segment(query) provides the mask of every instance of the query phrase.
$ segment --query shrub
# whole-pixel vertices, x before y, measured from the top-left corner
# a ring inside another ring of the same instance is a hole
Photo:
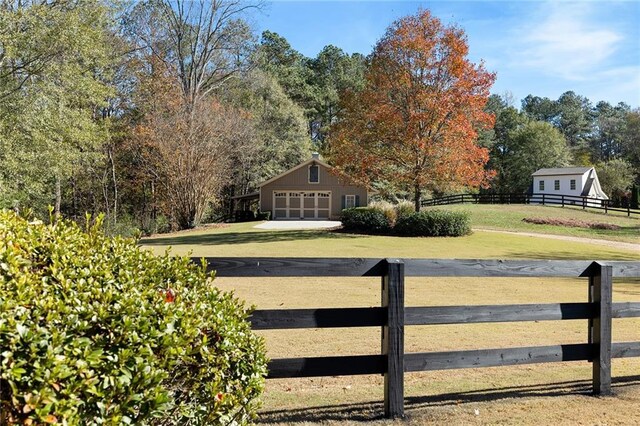
[[[405,217],[415,213],[415,207],[414,203],[408,200],[403,200],[398,202],[395,206],[396,216],[398,218]]]
[[[235,222],[243,222],[252,221],[256,220],[256,213],[250,210],[237,210],[234,214],[234,218]]]
[[[135,424],[148,425],[249,423],[257,408],[256,399],[263,389],[266,364],[263,341],[251,333],[244,305],[230,294],[214,288],[204,265],[195,265],[186,257],[155,256],[137,246],[135,240],[105,237],[98,222],[83,231],[74,223],[59,221],[52,225],[30,222],[8,211],[0,211],[0,370],[0,424]]]
[[[374,207],[356,207],[342,210],[341,217],[342,224],[345,230],[379,233],[387,232],[390,230],[390,226],[382,210]]]
[[[256,219],[259,220],[270,220],[271,216],[271,211],[258,211],[256,214]]]
[[[469,214],[465,212],[457,212],[438,210],[424,210],[419,212],[415,212],[407,216],[400,217],[396,223],[395,230],[399,235],[408,236],[460,236],[469,234],[471,231]]]
[[[394,226],[397,218],[397,214],[395,206],[391,203],[387,201],[376,201],[369,203],[369,207],[381,211],[384,215],[390,228]]]

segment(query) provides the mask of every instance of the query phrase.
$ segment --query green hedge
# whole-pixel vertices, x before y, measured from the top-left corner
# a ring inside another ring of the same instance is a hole
[[[438,210],[424,210],[415,213],[399,217],[397,221],[394,229],[397,234],[405,236],[461,236],[471,234],[470,219],[469,214],[465,212],[458,212]]]
[[[391,228],[387,218],[382,210],[374,207],[356,207],[343,210],[340,217],[344,230],[363,232],[382,233],[389,232]]]
[[[204,265],[195,265],[186,257],[157,256],[139,248],[134,240],[106,237],[97,223],[83,230],[73,223],[59,221],[52,226],[23,219],[10,212],[0,210],[0,424],[35,424],[56,423],[73,425],[122,424],[155,425],[249,423],[257,410],[257,399],[263,390],[266,367],[264,342],[251,332],[247,318],[248,312],[236,298],[213,287]]]
[[[258,211],[256,214],[256,219],[259,220],[267,220],[267,221],[271,219],[271,211]]]

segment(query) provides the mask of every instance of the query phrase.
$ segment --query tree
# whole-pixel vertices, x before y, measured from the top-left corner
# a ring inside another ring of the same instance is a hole
[[[557,117],[559,113],[557,102],[545,97],[543,98],[529,94],[526,98],[522,100],[522,111],[529,119],[537,121],[544,121],[557,126]]]
[[[480,144],[490,149],[490,159],[487,165],[489,169],[494,170],[496,175],[491,182],[491,188],[500,193],[509,193],[512,185],[509,181],[511,175],[508,162],[513,153],[514,148],[510,137],[513,132],[528,123],[529,119],[515,108],[509,105],[503,98],[498,95],[492,95],[489,99],[485,110],[495,116],[495,123],[493,129],[483,132]]]
[[[484,169],[488,156],[488,150],[475,144],[478,129],[489,128],[493,123],[493,116],[483,110],[496,75],[486,71],[483,65],[475,65],[467,59],[468,47],[463,30],[452,26],[446,27],[428,11],[422,10],[415,15],[400,19],[392,24],[377,44],[371,57],[371,63],[365,74],[365,89],[351,93],[344,102],[338,123],[333,127],[330,145],[330,157],[338,170],[363,183],[386,181],[393,185],[411,188],[416,209],[420,210],[420,200],[424,190],[443,191],[460,187],[486,185],[492,174]]]
[[[340,95],[348,90],[360,91],[364,85],[364,73],[366,62],[365,58],[359,54],[348,55],[339,48],[332,45],[324,47],[317,57],[309,62],[313,74],[312,81],[315,94],[310,120],[310,127],[311,137],[320,151],[324,150],[324,144],[330,125],[336,120],[339,113],[339,107]]]
[[[221,93],[224,101],[246,111],[254,129],[252,140],[245,144],[243,149],[234,150],[232,154],[234,167],[230,172],[232,179],[231,185],[225,190],[228,196],[250,193],[256,190],[258,184],[296,165],[310,157],[311,147],[310,140],[308,136],[304,111],[287,96],[274,77],[256,68],[244,78],[236,80]]]
[[[311,81],[312,77],[312,72],[308,65],[309,59],[294,49],[285,38],[276,33],[269,31],[263,31],[255,60],[259,68],[276,79],[289,98],[305,110],[305,114],[311,114],[314,95]]]
[[[224,186],[230,182],[233,153],[245,149],[244,144],[250,144],[254,138],[252,128],[246,113],[224,106],[212,98],[206,98],[194,106],[183,103],[181,97],[174,102],[168,102],[148,114],[142,124],[136,128],[135,137],[139,140],[139,144],[150,144],[153,155],[148,157],[154,160],[146,165],[154,176],[162,178],[156,180],[162,191],[164,204],[167,213],[179,229],[193,228],[199,224],[210,205],[219,202],[218,196]]]
[[[532,181],[531,174],[541,168],[565,167],[571,163],[571,153],[563,136],[558,130],[548,123],[537,121],[531,121],[509,133],[509,148],[503,158],[504,177],[502,183],[502,189],[506,192],[521,193],[528,190]]]
[[[562,94],[557,101],[558,114],[557,123],[557,127],[565,137],[574,154],[575,163],[585,163],[589,161],[588,152],[588,140],[593,131],[593,121],[592,106],[589,100],[585,97],[577,95],[573,91],[569,91]]]
[[[629,162],[622,159],[614,159],[609,161],[598,163],[596,166],[597,172],[602,189],[605,193],[612,198],[619,198],[624,195],[627,190],[632,186],[634,179],[634,172],[632,166]]]
[[[233,173],[229,172],[233,150],[244,152],[252,149],[248,144],[254,141],[253,126],[248,113],[221,104],[216,96],[233,77],[240,77],[250,69],[254,40],[247,24],[241,20],[247,10],[260,5],[237,0],[203,1],[163,1],[156,3],[139,3],[127,24],[132,41],[138,46],[136,53],[140,63],[139,81],[144,82],[140,88],[143,101],[139,111],[143,116],[135,138],[141,146],[150,146],[150,150],[143,150],[151,181],[161,184],[164,209],[179,228],[190,228],[199,224],[210,205],[219,203],[220,190],[231,181]]]
[[[614,107],[607,102],[601,101],[596,106],[594,111],[595,121],[595,130],[593,135],[590,140],[592,153],[593,162],[606,161],[618,157],[622,154],[626,123],[626,117],[630,110],[628,105],[621,103]]]
[[[106,82],[113,59],[111,52],[113,10],[105,3],[97,2],[65,1],[61,2],[5,2],[0,5],[0,140],[0,189],[2,206],[27,206],[41,210],[54,203],[56,214],[60,214],[64,186],[82,162],[100,154],[100,146],[108,137],[106,124],[97,113],[114,90]]]
[[[169,51],[154,51],[165,63],[172,74],[176,76],[180,84],[181,91],[187,105],[195,105],[200,100],[211,94],[229,79],[241,72],[247,70],[250,64],[249,58],[254,49],[253,38],[248,25],[241,19],[247,10],[258,7],[258,4],[238,0],[200,1],[179,0],[175,1],[162,0],[159,5],[162,12],[160,19],[156,24],[162,25],[165,29],[161,34],[166,37],[164,46]],[[157,44],[141,37],[140,41],[148,48],[155,48]]]
[[[636,183],[640,185],[640,108],[638,108],[626,114],[626,122],[623,141],[622,144],[622,152],[624,157],[629,161],[633,168],[635,175]]]

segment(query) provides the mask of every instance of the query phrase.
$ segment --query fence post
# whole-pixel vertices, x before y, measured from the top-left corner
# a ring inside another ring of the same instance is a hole
[[[386,356],[386,372],[384,376],[384,413],[386,418],[396,418],[404,416],[404,263],[398,259],[385,259],[386,269],[382,278],[382,307],[387,307],[387,313],[386,324],[383,328],[382,339],[382,354]]]
[[[542,197],[542,205],[545,205],[545,195],[543,192]]]
[[[595,304],[595,314],[593,319],[589,321],[589,343],[593,345],[593,393],[599,395],[611,395],[611,353],[612,339],[611,335],[612,327],[612,266],[602,264],[594,261],[581,276],[589,276],[589,302]]]

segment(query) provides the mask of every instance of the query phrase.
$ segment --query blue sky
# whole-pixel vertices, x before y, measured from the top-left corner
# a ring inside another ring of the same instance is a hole
[[[263,11],[254,15],[254,25],[259,32],[268,29],[285,37],[295,49],[307,56],[314,57],[325,45],[332,44],[349,53],[369,54],[390,23],[399,17],[415,13],[420,8],[426,8],[446,23],[455,23],[466,31],[470,48],[470,59],[476,62],[484,60],[488,69],[497,72],[497,80],[493,88],[494,93],[512,92],[517,107],[521,99],[529,94],[557,99],[563,92],[570,90],[588,97],[594,104],[602,99],[614,104],[623,101],[635,108],[640,106],[640,0],[622,1],[482,1],[277,1],[268,2]]]

